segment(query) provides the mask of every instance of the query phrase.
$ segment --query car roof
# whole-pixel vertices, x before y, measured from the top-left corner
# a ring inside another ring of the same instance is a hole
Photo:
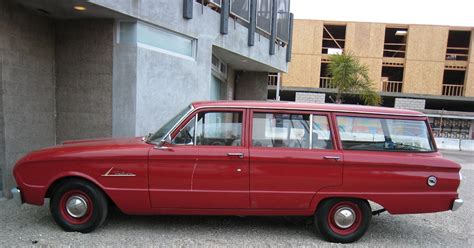
[[[344,104],[330,104],[302,103],[279,101],[252,101],[234,100],[232,101],[201,101],[192,103],[193,108],[214,107],[227,107],[250,108],[284,109],[304,110],[321,111],[354,113],[375,114],[389,115],[408,116],[426,116],[422,113],[417,111],[384,107]]]

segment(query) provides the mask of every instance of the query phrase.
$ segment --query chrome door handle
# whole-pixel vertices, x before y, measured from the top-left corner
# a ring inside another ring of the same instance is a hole
[[[241,158],[245,157],[244,156],[244,154],[242,153],[227,153],[227,156],[235,156]]]
[[[338,156],[325,156],[322,158],[326,159],[330,160],[328,159],[336,160],[336,161],[340,160],[340,157]]]

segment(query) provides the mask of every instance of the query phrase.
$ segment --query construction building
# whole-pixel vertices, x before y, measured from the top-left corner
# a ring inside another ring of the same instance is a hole
[[[292,61],[287,74],[269,74],[269,99],[276,99],[303,102],[333,102],[335,90],[331,88],[331,76],[327,71],[329,55],[347,52],[358,58],[360,62],[368,66],[374,89],[379,91],[383,101],[382,106],[415,109],[426,113],[430,118],[435,136],[441,138],[466,139],[474,139],[474,51],[473,27],[459,27],[424,25],[403,25],[379,23],[343,22],[312,20],[295,20]],[[356,97],[346,97],[344,102],[358,104],[360,100]]]

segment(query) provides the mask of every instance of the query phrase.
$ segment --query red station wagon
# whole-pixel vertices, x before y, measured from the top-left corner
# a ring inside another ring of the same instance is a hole
[[[314,216],[314,223],[326,240],[345,243],[356,241],[367,231],[372,215],[386,210],[392,214],[427,213],[458,209],[463,203],[457,192],[461,180],[460,165],[444,158],[437,150],[426,116],[416,111],[376,107],[324,104],[305,104],[276,102],[221,101],[217,102],[196,102],[187,107],[155,133],[143,138],[115,139],[97,139],[65,142],[60,145],[32,152],[19,160],[14,169],[14,176],[18,185],[12,192],[17,201],[42,206],[45,198],[50,198],[51,213],[57,224],[67,231],[91,232],[103,223],[107,215],[109,205],[115,205],[126,214],[137,215],[279,215]],[[372,209],[369,202],[379,204],[383,209]]]

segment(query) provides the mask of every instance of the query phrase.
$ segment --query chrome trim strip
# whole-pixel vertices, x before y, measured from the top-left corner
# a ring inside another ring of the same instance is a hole
[[[13,195],[13,199],[16,204],[17,205],[19,206],[23,204],[22,196],[21,194],[21,190],[18,188],[16,187],[11,189],[11,194]]]
[[[457,200],[456,198],[453,202],[451,210],[454,211],[458,210],[463,204],[463,200],[459,198]]]
[[[377,112],[357,111],[333,110],[314,108],[309,108],[305,107],[301,108],[293,107],[295,108],[289,107],[262,107],[240,106],[233,105],[225,106],[214,106],[210,105],[212,106],[203,106],[195,108],[195,110],[198,110],[204,108],[230,108],[251,109],[261,109],[282,110],[292,110],[313,111],[329,113],[333,112],[336,113],[349,113],[364,114],[381,115],[396,116],[417,117],[426,117],[426,115],[424,114],[417,115],[407,114],[385,113],[387,112]]]
[[[310,124],[309,131],[309,148],[310,150],[313,149],[313,114],[310,114],[310,122],[309,126]]]

